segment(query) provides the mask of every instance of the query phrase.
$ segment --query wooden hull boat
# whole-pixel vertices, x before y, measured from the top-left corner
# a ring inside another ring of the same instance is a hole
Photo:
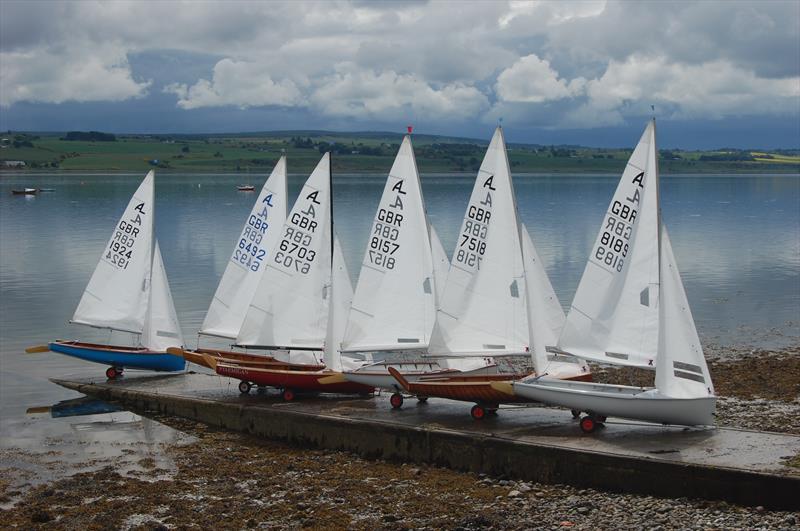
[[[185,367],[185,361],[182,357],[164,352],[154,351],[141,347],[134,347],[103,345],[73,341],[57,340],[48,344],[49,350],[88,361],[110,365],[105,375],[112,379],[122,374],[124,368],[131,368],[158,371],[182,371]]]
[[[174,347],[169,347],[166,352],[178,356],[180,356],[189,362],[209,368],[213,370],[213,365],[208,361],[208,357],[214,358],[221,362],[231,362],[243,364],[261,365],[277,361],[274,357],[223,350],[202,348],[194,349],[185,349]]]
[[[347,381],[338,383],[324,384],[319,380],[337,374],[330,370],[304,370],[302,366],[295,366],[287,365],[283,368],[252,367],[228,363],[217,363],[215,367],[216,374],[235,378],[240,380],[239,390],[243,393],[249,392],[253,384],[263,387],[273,387],[281,389],[284,400],[289,401],[294,399],[296,392],[322,392],[367,395],[373,392],[374,388],[369,386]]]
[[[495,384],[519,380],[531,375],[527,374],[460,375],[445,377],[422,377],[416,381],[409,381],[400,372],[393,368],[388,368],[390,372],[406,392],[414,395],[426,397],[435,397],[468,402],[476,402],[471,411],[472,417],[477,420],[484,418],[487,413],[495,413],[501,403],[521,403],[535,401],[525,397],[510,393],[502,386]],[[591,373],[574,375],[570,378],[576,380],[591,380]],[[396,408],[402,406],[402,400],[396,405],[392,401],[392,406]]]
[[[588,419],[592,422],[581,423],[581,428],[587,433],[595,430],[598,418],[603,419],[609,416],[667,424],[688,425],[710,425],[714,424],[713,413],[715,409],[716,396],[693,398],[671,398],[659,393],[655,388],[647,388],[618,385],[555,380],[551,378],[542,377],[520,382],[514,382],[512,386],[515,395],[537,401],[578,410],[585,409],[591,403]]]

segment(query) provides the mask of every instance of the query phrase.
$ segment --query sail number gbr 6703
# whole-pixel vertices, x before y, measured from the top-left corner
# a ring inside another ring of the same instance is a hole
[[[141,229],[145,212],[145,203],[140,203],[135,206],[128,219],[121,219],[109,243],[108,249],[103,256],[106,262],[119,269],[126,269],[133,258],[135,244],[141,233]]]
[[[314,191],[304,197],[307,202],[305,209],[301,207],[291,213],[286,223],[283,236],[274,255],[274,262],[293,272],[308,274],[317,254],[311,247],[318,224],[316,220],[316,212],[321,204],[318,199],[319,191]]]

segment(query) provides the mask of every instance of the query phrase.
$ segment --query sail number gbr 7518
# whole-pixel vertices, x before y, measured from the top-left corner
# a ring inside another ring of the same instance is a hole
[[[480,269],[480,265],[486,250],[486,239],[492,214],[492,192],[497,190],[493,185],[493,175],[484,181],[482,188],[486,189],[484,198],[482,190],[474,193],[467,210],[455,255],[453,260],[470,268]]]
[[[111,239],[107,250],[103,257],[106,262],[119,269],[126,269],[133,257],[135,244],[141,233],[141,229],[143,222],[143,216],[145,216],[145,203],[140,203],[135,206],[128,219],[121,219]]]

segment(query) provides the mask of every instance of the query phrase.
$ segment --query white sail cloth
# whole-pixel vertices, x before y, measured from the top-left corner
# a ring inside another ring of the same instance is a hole
[[[243,227],[219,284],[200,330],[200,334],[236,339],[250,304],[269,261],[273,259],[281,234],[281,230],[286,219],[287,189],[286,158],[282,156],[264,185]]]
[[[633,152],[620,180],[593,247],[557,345],[560,350],[591,360],[616,364],[654,368],[657,348],[659,283],[658,278],[658,195],[654,124],[650,122]]]
[[[267,261],[265,270],[250,304],[236,341],[238,345],[269,348],[304,349],[323,350],[328,331],[331,276],[332,226],[331,218],[330,155],[326,152],[306,182],[296,202],[281,229],[279,243]]]
[[[410,138],[406,136],[403,140],[387,179],[370,232],[348,320],[342,347],[344,351],[389,351],[409,349],[426,349],[436,317],[436,267],[441,267],[441,263],[434,264],[432,245],[441,245],[429,231],[418,171]]]
[[[141,344],[148,349],[156,351],[164,351],[170,347],[182,346],[184,342],[174,305],[158,242],[156,241],[152,268],[150,300],[146,319],[141,338]]]
[[[462,356],[519,354],[528,352],[529,338],[520,235],[514,194],[502,131],[498,126],[494,134],[480,168],[462,224],[457,244],[451,259],[451,264],[428,352],[434,356]]]
[[[72,322],[100,328],[106,328],[140,334],[144,327],[149,301],[151,272],[153,259],[154,195],[154,172],[150,171],[137,189],[116,225],[72,318]]]

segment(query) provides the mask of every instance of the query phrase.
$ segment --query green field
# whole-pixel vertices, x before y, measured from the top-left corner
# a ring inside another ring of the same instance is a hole
[[[332,150],[335,172],[388,172],[403,136],[389,133],[336,133],[308,131],[229,135],[117,135],[115,141],[65,140],[63,133],[7,133],[3,135],[0,156],[3,169],[20,170],[6,166],[5,161],[24,161],[27,171],[55,170],[78,171],[125,171],[140,172],[152,168],[185,172],[217,172],[268,173],[282,153],[287,153],[290,172],[309,173],[325,150]],[[800,150],[783,150],[771,152],[739,150],[697,151],[661,150],[660,169],[667,173],[800,173]],[[526,144],[509,144],[508,153],[513,173],[588,172],[617,173],[623,169],[631,150],[590,148],[577,146],[546,146]],[[479,166],[487,144],[475,140],[415,134],[413,142],[420,172],[474,172]]]

